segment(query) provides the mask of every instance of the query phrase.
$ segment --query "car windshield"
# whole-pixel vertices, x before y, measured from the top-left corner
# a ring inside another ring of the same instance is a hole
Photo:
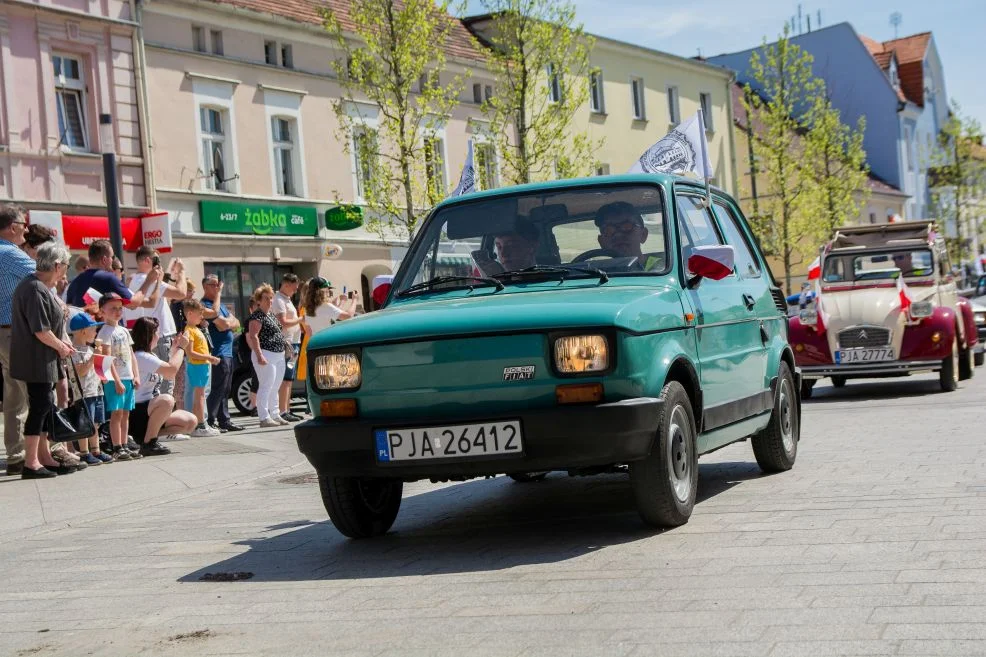
[[[884,280],[894,280],[901,273],[906,277],[921,277],[933,274],[933,259],[931,251],[926,249],[901,250],[872,252],[851,256],[830,256],[826,258],[823,276],[823,282],[838,282]]]
[[[658,186],[637,184],[558,189],[497,197],[456,204],[441,209],[430,219],[408,255],[409,263],[396,287],[398,296],[418,292],[494,285],[497,280],[508,286],[538,278],[570,278],[596,277],[605,282],[612,276],[665,274],[668,268],[664,209],[661,191]]]

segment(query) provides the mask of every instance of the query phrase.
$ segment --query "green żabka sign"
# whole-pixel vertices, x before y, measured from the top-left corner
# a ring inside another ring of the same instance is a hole
[[[202,231],[209,233],[236,233],[240,234],[314,236],[318,233],[318,213],[314,207],[272,205],[261,203],[236,203],[204,200],[199,202]]]

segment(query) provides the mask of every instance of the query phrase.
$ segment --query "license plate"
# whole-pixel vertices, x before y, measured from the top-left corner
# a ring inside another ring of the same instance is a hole
[[[506,421],[488,423],[406,429],[383,429],[375,431],[376,454],[378,462],[409,461],[427,459],[443,459],[489,456],[507,454],[521,454],[523,450],[520,421]]]
[[[848,349],[835,352],[835,364],[848,364],[872,362],[890,361],[895,360],[895,354],[893,348],[872,348],[868,349]]]

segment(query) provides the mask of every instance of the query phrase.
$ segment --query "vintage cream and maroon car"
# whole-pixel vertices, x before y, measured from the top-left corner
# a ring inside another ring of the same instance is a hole
[[[955,390],[958,381],[973,377],[975,348],[978,338],[970,302],[957,294],[944,241],[930,220],[893,223],[840,228],[822,251],[814,308],[809,308],[790,318],[790,341],[803,374],[802,397],[809,398],[815,381],[828,376],[835,387],[841,387],[851,378],[904,376],[916,372],[939,372],[943,391]]]

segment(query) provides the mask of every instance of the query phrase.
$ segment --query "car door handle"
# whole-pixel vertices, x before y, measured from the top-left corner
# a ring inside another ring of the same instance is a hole
[[[756,304],[756,301],[754,297],[747,293],[743,293],[743,300],[745,305],[748,310],[753,310]]]

